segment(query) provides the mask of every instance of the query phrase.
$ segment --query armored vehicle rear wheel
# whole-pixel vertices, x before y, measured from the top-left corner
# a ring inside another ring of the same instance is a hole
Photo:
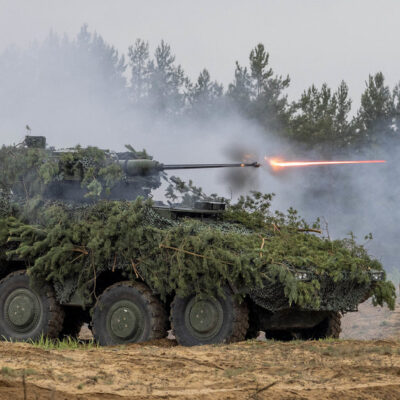
[[[165,310],[161,302],[155,297],[147,286],[141,283],[135,282],[121,282],[107,288],[99,298],[94,308],[92,322],[92,329],[95,340],[101,345],[113,345],[126,343],[141,342],[162,338],[166,336],[166,325],[167,319]]]
[[[312,329],[308,329],[302,332],[302,338],[307,340],[311,340],[315,339],[315,340],[327,338],[335,338],[335,339],[339,338],[341,330],[341,314],[338,312],[331,312],[329,316],[325,318],[325,319]]]
[[[8,275],[7,277],[0,281],[0,336],[7,339],[20,341],[31,340],[38,340],[42,335],[52,338],[58,337],[63,325],[64,314],[62,309],[56,302],[54,291],[47,285],[41,288],[40,292],[30,287],[29,278],[25,271],[18,271]]]
[[[171,321],[173,332],[179,344],[187,346],[220,343],[229,343],[244,340],[249,326],[248,317],[248,309],[245,303],[240,304],[235,300],[231,291],[226,288],[224,298],[220,297],[213,297],[209,296],[198,299],[194,295],[185,298],[175,297],[171,306]]]

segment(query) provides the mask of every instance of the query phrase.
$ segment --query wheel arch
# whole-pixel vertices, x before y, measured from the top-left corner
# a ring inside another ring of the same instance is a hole
[[[6,277],[10,274],[18,271],[27,270],[28,268],[27,264],[23,261],[19,260],[10,260],[5,263],[3,268],[0,268],[0,280],[4,279]]]

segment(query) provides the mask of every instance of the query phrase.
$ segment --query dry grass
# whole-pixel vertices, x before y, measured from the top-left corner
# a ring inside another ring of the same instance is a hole
[[[24,399],[24,389],[30,399],[131,399],[169,398],[186,399],[319,399],[398,399],[400,391],[400,342],[383,340],[370,342],[338,340],[303,342],[248,341],[237,344],[184,348],[171,341],[162,340],[145,345],[131,345],[107,348],[85,347],[78,343],[68,348],[67,342],[60,346],[43,343],[34,345],[15,343],[0,343],[0,399]]]

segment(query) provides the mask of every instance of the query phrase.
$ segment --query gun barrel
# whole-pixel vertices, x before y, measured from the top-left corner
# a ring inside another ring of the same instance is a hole
[[[258,167],[261,165],[257,162],[251,163],[211,164],[169,164],[165,165],[153,160],[142,159],[144,160],[119,160],[118,162],[121,167],[128,176],[145,176],[158,174],[161,171],[167,170],[202,169],[234,167]]]
[[[256,162],[252,162],[254,163],[236,163],[214,164],[172,164],[162,165],[161,168],[163,170],[171,170],[192,169],[201,169],[220,168],[224,168],[247,167],[256,167],[256,168],[260,167],[260,164]]]

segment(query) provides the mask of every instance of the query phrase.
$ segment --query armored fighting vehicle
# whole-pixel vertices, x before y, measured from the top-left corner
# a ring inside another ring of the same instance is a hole
[[[0,337],[14,340],[36,340],[42,335],[55,338],[65,335],[77,335],[83,323],[88,323],[96,340],[102,345],[147,341],[165,337],[170,328],[181,345],[195,345],[237,341],[256,337],[261,330],[270,338],[289,339],[294,338],[313,339],[339,336],[341,314],[357,310],[357,305],[372,296],[376,304],[394,305],[395,290],[393,284],[387,281],[381,264],[352,238],[337,240],[321,237],[318,226],[308,226],[291,208],[287,214],[270,212],[272,196],[255,192],[233,204],[215,196],[207,197],[197,188],[174,177],[166,193],[167,203],[152,201],[151,190],[159,188],[167,170],[198,168],[259,167],[257,163],[196,165],[165,165],[155,161],[144,151],[139,153],[130,147],[122,154],[91,147],[60,150],[47,147],[45,137],[29,137],[17,146],[3,146],[0,152]]]

